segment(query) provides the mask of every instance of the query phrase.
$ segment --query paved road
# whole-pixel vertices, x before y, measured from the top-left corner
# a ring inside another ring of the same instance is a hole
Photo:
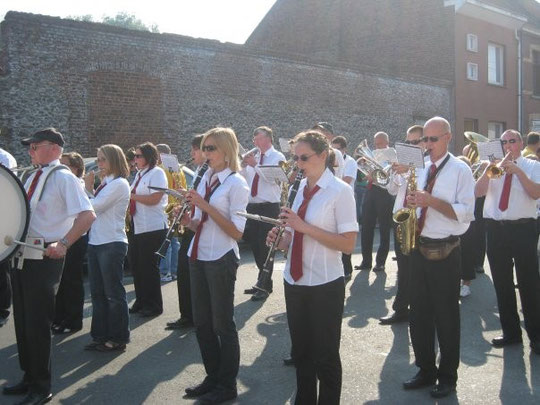
[[[53,337],[53,374],[54,404],[187,404],[195,402],[182,398],[184,388],[202,381],[204,373],[194,332],[164,331],[165,322],[178,318],[176,284],[168,283],[163,286],[165,311],[162,316],[149,320],[133,316],[131,320],[132,342],[124,354],[83,352],[83,345],[89,341],[91,307],[88,296],[85,305],[84,330],[66,337]],[[428,404],[437,402],[429,397],[428,389],[405,393],[401,387],[401,382],[416,373],[407,325],[379,326],[377,319],[389,312],[395,292],[396,265],[389,257],[386,273],[354,272],[352,281],[347,286],[341,350],[343,369],[342,404]],[[457,394],[438,402],[442,404],[540,404],[540,356],[531,353],[526,339],[525,345],[502,349],[491,348],[489,341],[500,333],[495,296],[488,268],[488,272],[473,282],[472,295],[461,303],[462,345]],[[283,289],[279,270],[275,276],[274,292],[265,304],[251,302],[242,292],[253,283],[256,273],[251,255],[243,249],[236,287],[236,319],[240,337],[241,361],[239,376],[239,398],[231,403],[246,404],[287,404],[294,398],[295,384],[294,368],[282,366],[282,358],[287,356],[290,344],[284,311]],[[0,385],[20,378],[12,319],[0,331]],[[134,298],[132,280],[128,278],[126,282],[130,302]],[[11,404],[13,399],[0,396],[0,404]],[[353,263],[359,263],[359,255],[353,255]],[[278,262],[277,269],[283,269],[283,262]]]

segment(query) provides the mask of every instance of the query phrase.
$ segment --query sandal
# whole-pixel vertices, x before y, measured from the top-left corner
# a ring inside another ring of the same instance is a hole
[[[96,350],[102,352],[123,351],[125,351],[126,347],[126,343],[117,343],[110,341],[108,341],[108,342],[100,344],[96,346]]]

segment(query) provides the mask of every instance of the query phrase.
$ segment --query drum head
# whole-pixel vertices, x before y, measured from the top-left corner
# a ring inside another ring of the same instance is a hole
[[[30,210],[23,185],[15,175],[8,169],[0,164],[0,189],[2,194],[0,197],[0,228],[0,263],[13,255],[19,246],[15,244],[9,246],[5,244],[6,237],[11,238],[14,240],[24,241],[28,228],[30,217]]]

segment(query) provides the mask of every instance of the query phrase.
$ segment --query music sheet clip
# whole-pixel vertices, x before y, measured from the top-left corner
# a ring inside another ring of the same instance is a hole
[[[416,168],[424,168],[424,156],[421,148],[418,146],[402,143],[395,143],[395,148],[397,156],[397,162],[402,165],[410,166],[412,164]]]

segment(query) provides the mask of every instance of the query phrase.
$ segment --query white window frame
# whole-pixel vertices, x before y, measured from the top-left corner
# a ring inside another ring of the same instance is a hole
[[[500,138],[500,137],[505,130],[506,123],[502,122],[490,121],[488,123],[488,138],[491,139],[496,139]]]
[[[467,79],[470,80],[477,81],[478,79],[478,64],[470,62],[467,62],[467,71],[466,76],[467,74]]]
[[[504,47],[500,45],[492,43],[488,43],[488,83],[494,85],[503,86],[504,82],[505,70],[504,72],[505,60],[504,62],[505,56]]]
[[[477,35],[473,34],[467,34],[466,39],[466,47],[467,51],[474,52],[478,52],[478,39]]]

